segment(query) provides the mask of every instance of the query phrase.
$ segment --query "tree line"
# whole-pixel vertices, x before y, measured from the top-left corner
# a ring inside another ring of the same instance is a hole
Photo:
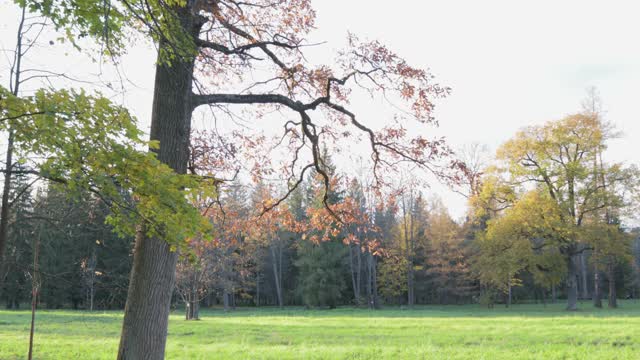
[[[375,308],[386,305],[447,304],[482,303],[489,306],[534,301],[544,303],[566,299],[569,310],[575,308],[577,299],[592,299],[597,307],[605,296],[610,307],[615,307],[618,296],[635,298],[640,284],[640,239],[637,232],[622,226],[623,210],[633,211],[633,196],[638,174],[634,167],[605,163],[601,155],[606,146],[603,123],[595,114],[582,113],[521,131],[499,149],[495,161],[470,171],[462,188],[470,200],[467,217],[453,220],[442,200],[421,191],[419,185],[408,181],[383,197],[363,181],[338,172],[326,150],[322,152],[324,171],[334,179],[327,201],[340,218],[334,218],[323,204],[324,188],[320,174],[310,174],[279,206],[273,206],[284,190],[263,181],[245,183],[235,180],[220,185],[217,197],[195,196],[190,201],[212,225],[212,239],[193,236],[179,253],[172,307],[184,307],[187,319],[197,318],[200,307],[220,306],[228,311],[238,306],[303,306],[327,309],[341,305]],[[2,294],[8,308],[16,308],[30,299],[33,254],[37,241],[40,247],[41,303],[50,308],[118,309],[124,306],[131,262],[133,237],[117,235],[105,221],[110,209],[93,193],[72,196],[54,182],[35,193],[24,193],[16,205],[7,248],[11,262]],[[212,163],[211,154],[196,149],[211,149],[216,137],[200,131],[194,137],[189,163],[196,172],[209,171]],[[473,147],[474,158],[479,158],[480,147]],[[18,183],[29,181],[27,176],[15,178]]]

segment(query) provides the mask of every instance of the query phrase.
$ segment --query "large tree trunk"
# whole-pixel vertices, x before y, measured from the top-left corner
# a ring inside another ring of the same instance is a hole
[[[146,237],[143,224],[136,238],[133,262],[118,355],[118,360],[160,359],[164,358],[171,299],[174,285],[177,255],[165,240]],[[159,62],[156,67],[150,139],[159,141],[160,148],[156,150],[158,159],[169,166],[178,173],[186,173],[192,109],[191,100],[194,58],[175,57],[170,65],[165,62]],[[197,35],[202,24],[194,24],[194,18],[189,9],[182,8],[175,11],[183,27],[193,35]],[[175,48],[162,40],[159,45],[160,54]]]
[[[568,261],[568,269],[566,285],[567,289],[567,310],[572,311],[577,310],[578,290],[578,265],[577,267],[578,255],[570,255]]]
[[[225,312],[227,312],[231,310],[230,305],[230,299],[229,292],[226,287],[226,284],[225,287],[223,290],[223,308]]]
[[[588,299],[589,297],[588,284],[588,270],[587,266],[586,255],[584,251],[580,254],[580,266],[582,293],[582,298],[584,299]]]
[[[152,238],[147,238],[141,231],[137,236],[135,248],[134,260],[129,287],[118,355],[118,360],[141,359],[162,359],[164,356],[172,291],[175,278],[176,253],[171,251],[168,244],[163,240]]]
[[[611,258],[608,264],[607,272],[609,285],[608,308],[617,308],[617,296],[616,292],[615,271],[615,262]]]
[[[593,300],[594,306],[598,308],[602,308],[602,297],[600,285],[600,278],[599,271],[596,267],[594,270],[594,283]]]

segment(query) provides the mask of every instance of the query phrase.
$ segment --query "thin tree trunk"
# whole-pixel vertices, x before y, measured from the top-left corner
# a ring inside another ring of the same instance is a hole
[[[414,263],[413,265],[414,257],[414,243],[415,239],[414,230],[414,201],[412,193],[410,208],[410,224],[409,233],[410,235],[408,245],[408,264],[409,286],[409,307],[413,307],[415,303],[415,284]]]
[[[30,333],[29,337],[28,360],[32,360],[33,356],[33,350],[35,327],[35,318],[37,306],[37,301],[39,293],[39,275],[38,273],[40,241],[40,229],[38,229],[38,235],[35,242],[34,247],[33,269],[32,284],[32,291],[31,314]]]
[[[7,274],[7,262],[4,258],[6,248],[6,244],[8,240],[9,214],[11,205],[9,200],[12,184],[13,153],[14,151],[14,131],[9,123],[8,130],[8,140],[5,161],[5,168],[2,197],[0,211],[0,292],[2,291],[4,280]],[[21,82],[21,70],[23,51],[22,52],[23,38],[23,30],[26,17],[26,5],[22,6],[21,16],[18,28],[15,52],[15,63],[12,64],[10,76],[11,84],[11,91],[14,96],[18,96]]]
[[[617,308],[617,296],[616,292],[615,271],[615,263],[612,258],[611,258],[608,264],[608,269],[607,269],[609,284],[608,308]]]
[[[556,285],[552,285],[552,296],[551,301],[554,305],[557,301],[557,290]]]
[[[278,261],[276,253],[274,247],[276,245],[271,245],[270,247],[272,258],[272,267],[276,289],[278,305],[281,309],[283,307],[283,303],[282,290],[280,280],[280,275],[278,267]]]
[[[280,290],[280,299],[281,307],[285,306],[284,305],[283,282],[283,246],[281,242],[281,239],[279,237],[278,244],[278,256],[279,254],[278,262],[278,266]],[[234,308],[235,306],[235,297],[234,299]]]
[[[361,244],[356,244],[357,257],[356,258],[357,260],[356,265],[357,263],[356,270],[356,288],[355,288],[357,295],[356,299],[356,303],[359,307],[361,305],[362,277],[362,251],[360,245]]]
[[[407,210],[406,200],[403,196],[402,206],[403,214],[405,246],[405,250],[407,265],[406,264],[407,288],[407,305],[412,308],[414,301],[413,267],[411,247],[413,239],[409,239],[412,237],[412,228],[413,226],[409,212],[412,212],[411,209]],[[413,202],[412,196],[409,201]],[[412,206],[412,203],[409,205]]]
[[[366,261],[367,277],[366,281],[367,301],[367,305],[370,309],[374,307],[373,294],[373,276],[372,255],[370,251],[367,252]]]
[[[260,305],[260,274],[261,273],[257,272],[256,277],[256,307],[259,307]]]
[[[508,284],[508,294],[507,298],[506,307],[511,307],[512,301],[512,292],[511,277],[509,273]]]
[[[4,180],[1,204],[0,217],[0,262],[3,264],[0,267],[0,286],[5,276],[5,266],[4,256],[8,234],[9,215],[10,205],[9,198],[11,190],[12,176],[13,156],[14,132],[10,127],[8,133],[8,141],[6,153],[6,165],[4,175]]]
[[[373,289],[373,308],[378,309],[380,305],[379,304],[378,290],[377,283],[377,261],[375,256],[371,256],[372,258],[372,267],[373,281],[372,285]]]
[[[353,244],[349,243],[349,261],[350,269],[352,284],[352,288],[354,293],[354,297],[356,305],[358,304],[358,295],[356,290],[356,286],[355,269],[353,255]]]

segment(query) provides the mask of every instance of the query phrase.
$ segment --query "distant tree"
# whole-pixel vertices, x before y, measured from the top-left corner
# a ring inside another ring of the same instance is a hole
[[[577,114],[540,126],[530,127],[518,133],[514,138],[503,145],[498,152],[499,165],[509,183],[518,188],[527,185],[533,185],[546,194],[543,198],[557,216],[556,228],[538,229],[534,232],[546,233],[544,237],[532,235],[530,239],[533,243],[534,248],[556,247],[565,258],[567,266],[567,310],[577,309],[578,285],[579,255],[589,248],[579,234],[582,226],[588,217],[606,207],[623,207],[626,200],[625,193],[612,191],[603,186],[600,178],[605,177],[608,188],[633,190],[636,186],[631,183],[638,178],[635,168],[626,168],[619,164],[609,166],[601,173],[594,172],[593,167],[598,155],[606,146],[607,132],[598,118],[581,114]],[[540,239],[543,244],[536,244]]]
[[[477,238],[478,252],[474,258],[474,268],[482,283],[507,295],[507,306],[511,305],[513,288],[522,284],[522,276],[525,271],[534,274],[534,278],[537,283],[546,287],[557,285],[561,277],[566,274],[563,260],[557,249],[545,247],[542,239],[547,237],[560,236],[555,229],[561,229],[562,223],[553,203],[549,201],[544,194],[534,191],[525,195],[512,207],[506,210],[503,215],[489,220],[486,232],[480,233]]]
[[[284,300],[283,277],[285,260],[284,258],[288,252],[289,245],[288,232],[296,229],[296,225],[294,217],[285,204],[276,209],[264,213],[264,210],[272,206],[277,199],[271,192],[269,188],[262,183],[258,183],[253,194],[252,204],[254,208],[254,213],[250,221],[252,225],[247,227],[249,241],[255,242],[258,247],[264,248],[270,257],[269,262],[271,266],[271,272],[276,291],[277,302],[279,307],[284,307]]]
[[[616,275],[615,271],[619,264],[632,261],[632,238],[631,234],[627,233],[617,223],[608,224],[599,222],[585,225],[585,240],[593,246],[592,257],[592,261],[596,272],[605,272],[609,284],[608,293],[608,307],[613,308],[617,308]],[[601,291],[597,275],[594,292],[594,306],[601,307]]]
[[[301,245],[300,256],[295,263],[299,270],[299,290],[302,296],[305,305],[314,307],[319,306],[327,306],[334,309],[339,303],[342,296],[342,292],[346,289],[345,271],[347,260],[347,252],[348,248],[339,240],[330,240],[317,243],[309,242],[305,242]]]
[[[451,217],[441,200],[437,199],[431,203],[427,218],[426,237],[428,241],[428,247],[426,259],[427,273],[430,277],[432,286],[440,303],[459,303],[471,297],[472,283],[470,261],[463,243],[464,239],[460,226]]]

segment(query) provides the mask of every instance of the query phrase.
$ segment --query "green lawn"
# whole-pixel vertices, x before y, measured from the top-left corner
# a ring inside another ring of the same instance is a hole
[[[241,309],[229,314],[216,310],[202,311],[202,321],[186,322],[178,311],[171,316],[167,354],[170,359],[467,359],[640,359],[640,303],[628,301],[615,310],[595,310],[587,302],[581,306],[583,310],[573,313],[564,312],[561,305],[517,305],[510,309],[499,307],[488,309],[477,306],[438,306],[420,307],[414,310],[388,309],[377,311],[349,309],[310,311],[299,309]],[[35,359],[114,359],[121,322],[121,312],[39,311],[37,317]],[[0,359],[22,359],[26,356],[30,315],[29,311],[0,311]]]

